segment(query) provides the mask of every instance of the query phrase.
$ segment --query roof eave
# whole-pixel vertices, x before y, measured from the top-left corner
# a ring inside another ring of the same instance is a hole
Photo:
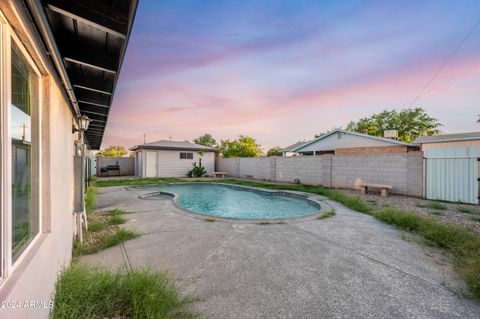
[[[457,142],[475,140],[480,140],[480,137],[467,137],[469,138],[465,138],[449,139],[450,138],[443,139],[427,140],[422,140],[412,142],[415,144],[437,143],[444,142]]]
[[[214,152],[218,152],[218,149],[208,148],[198,148],[178,147],[158,146],[144,146],[141,145],[130,148],[131,151],[133,151],[141,149],[162,150],[178,150],[193,151]]]

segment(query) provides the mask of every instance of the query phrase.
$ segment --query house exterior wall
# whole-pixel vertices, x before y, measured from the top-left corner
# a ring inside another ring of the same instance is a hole
[[[141,150],[144,152],[157,152],[157,177],[186,177],[187,173],[192,169],[194,161],[198,164],[201,157],[202,163],[208,174],[212,174],[215,170],[215,152],[204,152],[202,156],[195,151],[171,150],[154,150],[150,149],[148,150]],[[185,153],[183,152],[193,153],[193,159],[180,159],[180,153]],[[145,159],[142,164],[143,166],[143,178],[145,175],[147,162]]]
[[[357,189],[359,184],[363,182],[387,184],[393,185],[392,193],[418,197],[423,197],[423,152],[418,152],[402,153],[370,154],[327,155],[313,156],[242,158],[216,158],[218,171],[223,171],[233,177],[250,178],[283,182],[297,182],[308,184],[350,189]]]
[[[73,162],[74,142],[71,127],[73,118],[64,99],[55,83],[47,76],[44,82],[49,83],[51,87],[42,93],[46,96],[50,94],[49,103],[43,103],[49,108],[44,108],[42,146],[42,186],[43,190],[42,217],[42,232],[13,272],[9,275],[4,283],[0,288],[0,300],[23,301],[33,300],[47,302],[51,300],[58,274],[71,261],[74,228],[73,207],[73,193],[74,173]],[[2,317],[9,318],[48,318],[49,309],[37,308],[33,309],[1,309]]]
[[[323,138],[317,141],[303,147],[297,150],[299,152],[325,151],[338,149],[339,148],[349,148],[372,147],[391,147],[396,145],[383,141],[367,137],[360,136],[351,134],[347,134],[342,132],[338,132]]]
[[[24,23],[15,13],[12,9],[13,5],[11,1],[1,1],[0,6],[0,24],[3,16],[7,17],[5,26],[20,39],[41,73],[39,94],[40,100],[39,108],[41,116],[39,153],[41,173],[39,180],[41,196],[40,205],[40,217],[41,231],[18,260],[10,268],[5,270],[4,279],[0,284],[0,301],[36,301],[45,303],[33,308],[0,309],[0,317],[9,319],[48,318],[49,310],[49,305],[57,278],[62,269],[68,265],[71,259],[74,230],[73,202],[74,182],[74,140],[76,135],[72,134],[73,116],[59,86],[48,69],[42,62],[47,61],[47,57],[38,55],[44,49],[35,46],[31,41],[31,36],[25,27],[30,21]],[[2,262],[9,258],[2,253]],[[6,214],[5,206],[2,206],[2,214]]]

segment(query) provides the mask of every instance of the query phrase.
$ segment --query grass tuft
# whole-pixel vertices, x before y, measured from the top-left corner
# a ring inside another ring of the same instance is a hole
[[[175,178],[143,178],[141,179],[126,179],[104,180],[100,180],[96,181],[96,186],[99,187],[124,186],[137,186],[154,185],[171,183],[183,181],[181,179]]]
[[[336,213],[335,209],[331,208],[331,209],[322,213],[318,215],[316,219],[323,219],[335,216],[336,214]]]
[[[141,234],[124,229],[120,229],[118,225],[125,223],[127,221],[120,215],[124,212],[118,209],[113,209],[106,214],[96,213],[88,213],[89,225],[84,243],[74,242],[73,251],[74,256],[78,256],[82,255],[95,253],[99,251],[119,244],[127,240],[140,236]]]
[[[126,221],[127,220],[120,215],[124,212],[118,209],[115,209],[110,211],[109,212],[110,217],[109,222],[111,225],[115,225],[124,224]]]
[[[123,242],[140,236],[140,234],[138,233],[123,229],[119,229],[119,230],[112,234],[108,233],[99,236],[93,241],[88,241],[88,239],[83,243],[75,242],[73,248],[73,252],[74,256],[78,256],[88,254],[92,254],[102,250],[110,247],[115,246]]]
[[[429,201],[431,202],[423,203],[417,203],[416,206],[420,208],[429,208],[435,210],[447,210],[447,206],[439,202],[433,201]]]
[[[85,208],[87,212],[91,212],[95,207],[97,197],[98,193],[98,189],[92,182],[92,186],[88,187],[86,191],[85,200]]]
[[[134,319],[141,318],[199,318],[199,315],[192,310],[192,304],[195,300],[190,297],[182,297],[172,279],[162,272],[153,272],[145,270],[136,270],[128,272],[118,271],[114,272],[77,265],[73,265],[62,273],[56,285],[56,290],[54,298],[54,306],[50,315],[52,319],[74,318],[78,319],[97,318],[130,318]]]
[[[476,214],[480,215],[480,211],[472,208],[466,207],[458,207],[457,210],[459,212],[469,214],[475,215]]]
[[[477,222],[480,222],[480,215],[473,215],[475,216],[471,216],[470,219]]]
[[[265,220],[267,221],[261,221],[255,223],[258,225],[272,225],[287,224],[285,221],[271,221]]]

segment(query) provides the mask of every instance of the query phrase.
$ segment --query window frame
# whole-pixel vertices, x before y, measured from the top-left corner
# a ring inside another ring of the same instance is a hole
[[[179,159],[184,160],[192,160],[194,157],[193,152],[180,152],[179,155]],[[182,154],[185,154],[185,157],[183,158],[182,159]],[[191,158],[188,157],[189,154],[191,154]]]
[[[0,171],[2,177],[0,183],[0,225],[1,229],[0,248],[0,286],[4,283],[12,273],[16,270],[38,241],[43,231],[42,214],[42,131],[42,119],[43,91],[42,74],[21,41],[9,25],[0,11],[0,62]],[[13,217],[12,204],[12,174],[13,164],[12,159],[10,106],[12,101],[11,82],[11,58],[12,42],[16,45],[22,58],[28,64],[35,76],[36,97],[32,108],[31,119],[32,148],[31,167],[36,172],[32,179],[32,189],[35,188],[36,196],[32,205],[38,215],[37,222],[38,231],[14,261],[12,254],[12,221]],[[36,147],[36,153],[33,152],[33,147]]]

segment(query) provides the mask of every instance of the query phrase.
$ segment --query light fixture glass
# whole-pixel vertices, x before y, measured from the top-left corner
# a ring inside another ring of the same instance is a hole
[[[88,128],[91,121],[84,113],[79,119],[79,130],[82,131],[86,131]]]

